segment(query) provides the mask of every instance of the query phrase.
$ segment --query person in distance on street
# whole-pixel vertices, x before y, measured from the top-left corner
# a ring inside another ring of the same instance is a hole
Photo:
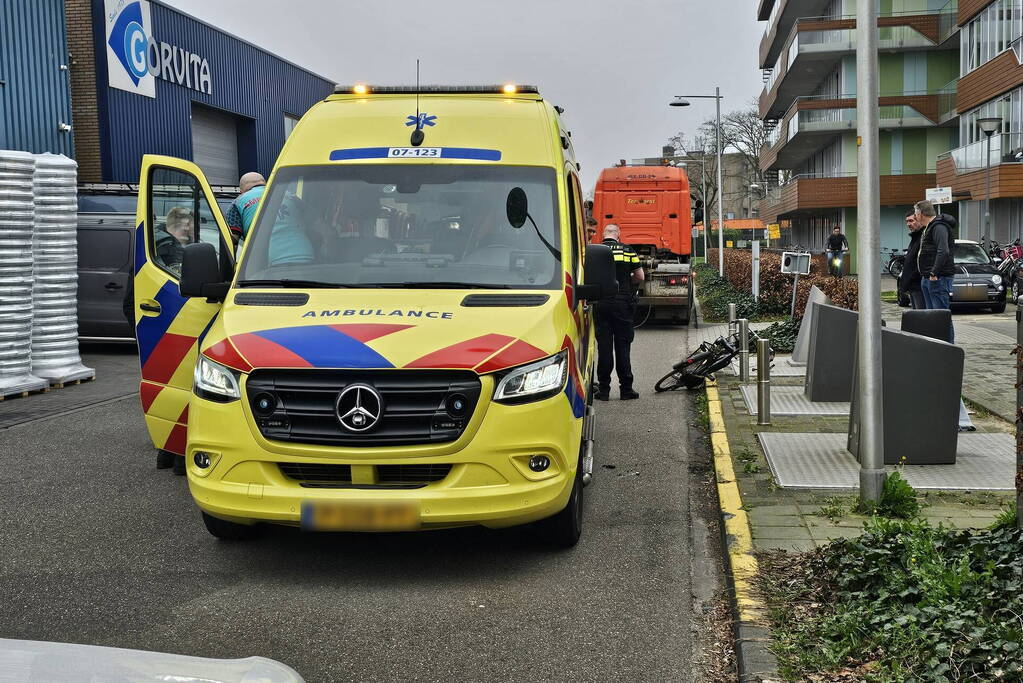
[[[614,296],[598,301],[594,309],[596,326],[598,359],[597,364],[598,390],[594,398],[604,401],[609,400],[612,369],[617,370],[621,400],[638,399],[639,395],[633,388],[633,375],[631,367],[631,344],[634,338],[633,324],[636,305],[636,298],[633,288],[644,280],[645,275],[638,256],[632,248],[620,242],[620,227],[610,223],[604,229],[603,244],[610,247],[615,262],[618,293]]]
[[[921,284],[921,278],[918,266],[918,254],[920,246],[920,240],[922,233],[922,225],[916,220],[915,211],[911,211],[906,214],[905,220],[910,236],[910,241],[906,253],[902,272],[900,276],[898,285],[900,290],[907,293],[910,299],[911,307],[915,310],[920,310],[925,308]]]
[[[586,243],[592,243],[595,236],[598,230],[597,225],[597,221],[591,218],[586,221]]]
[[[239,178],[239,195],[232,203],[226,219],[231,234],[236,244],[246,237],[265,190],[266,180],[262,175],[256,172],[247,172]]]
[[[849,251],[849,245],[846,237],[841,231],[840,225],[835,224],[831,234],[827,239],[828,262],[833,264],[837,259],[840,264],[845,253]]]

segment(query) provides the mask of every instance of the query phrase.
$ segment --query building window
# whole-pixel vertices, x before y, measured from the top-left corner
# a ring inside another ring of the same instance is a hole
[[[284,114],[284,137],[287,141],[300,119],[301,118],[288,114]]]
[[[1011,47],[1016,40],[1023,36],[1023,2],[1019,0],[996,0],[979,14],[960,31],[961,49],[961,75],[965,75],[980,67]]]

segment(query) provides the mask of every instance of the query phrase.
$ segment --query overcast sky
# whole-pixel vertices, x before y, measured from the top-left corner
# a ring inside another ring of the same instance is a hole
[[[746,106],[763,87],[756,56],[763,25],[755,20],[755,2],[744,0],[305,0],[166,0],[171,5],[335,81],[392,84],[415,83],[415,59],[420,57],[422,83],[479,83],[512,82],[536,84],[545,98],[563,107],[582,166],[583,182],[589,193],[600,169],[622,158],[657,156],[668,138],[678,130],[691,134],[703,119],[714,116],[714,100],[693,100],[688,108],[668,108],[672,95],[713,93],[715,85],[722,88],[724,112]],[[252,87],[269,87],[273,84],[253,83]]]

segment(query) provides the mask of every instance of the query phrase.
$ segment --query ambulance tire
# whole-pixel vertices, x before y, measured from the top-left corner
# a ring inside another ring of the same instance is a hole
[[[257,537],[261,533],[261,528],[258,524],[247,525],[231,522],[217,518],[202,512],[202,518],[208,532],[212,535],[221,540],[228,541],[235,541],[248,540]]]
[[[174,454],[162,449],[157,451],[156,466],[157,469],[169,469],[174,465],[175,454]]]
[[[567,505],[562,511],[551,517],[540,522],[542,538],[549,544],[557,548],[567,549],[575,546],[581,536],[583,517],[583,499],[582,468],[580,464],[575,478],[572,491]]]

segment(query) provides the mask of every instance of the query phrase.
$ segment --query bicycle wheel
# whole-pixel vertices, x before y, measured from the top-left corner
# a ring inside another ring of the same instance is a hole
[[[673,391],[683,386],[682,379],[682,373],[673,370],[663,377],[656,383],[654,388],[655,392],[660,393],[668,391]]]
[[[901,260],[892,260],[889,264],[888,269],[889,273],[896,279],[900,278],[903,270],[904,262]]]

